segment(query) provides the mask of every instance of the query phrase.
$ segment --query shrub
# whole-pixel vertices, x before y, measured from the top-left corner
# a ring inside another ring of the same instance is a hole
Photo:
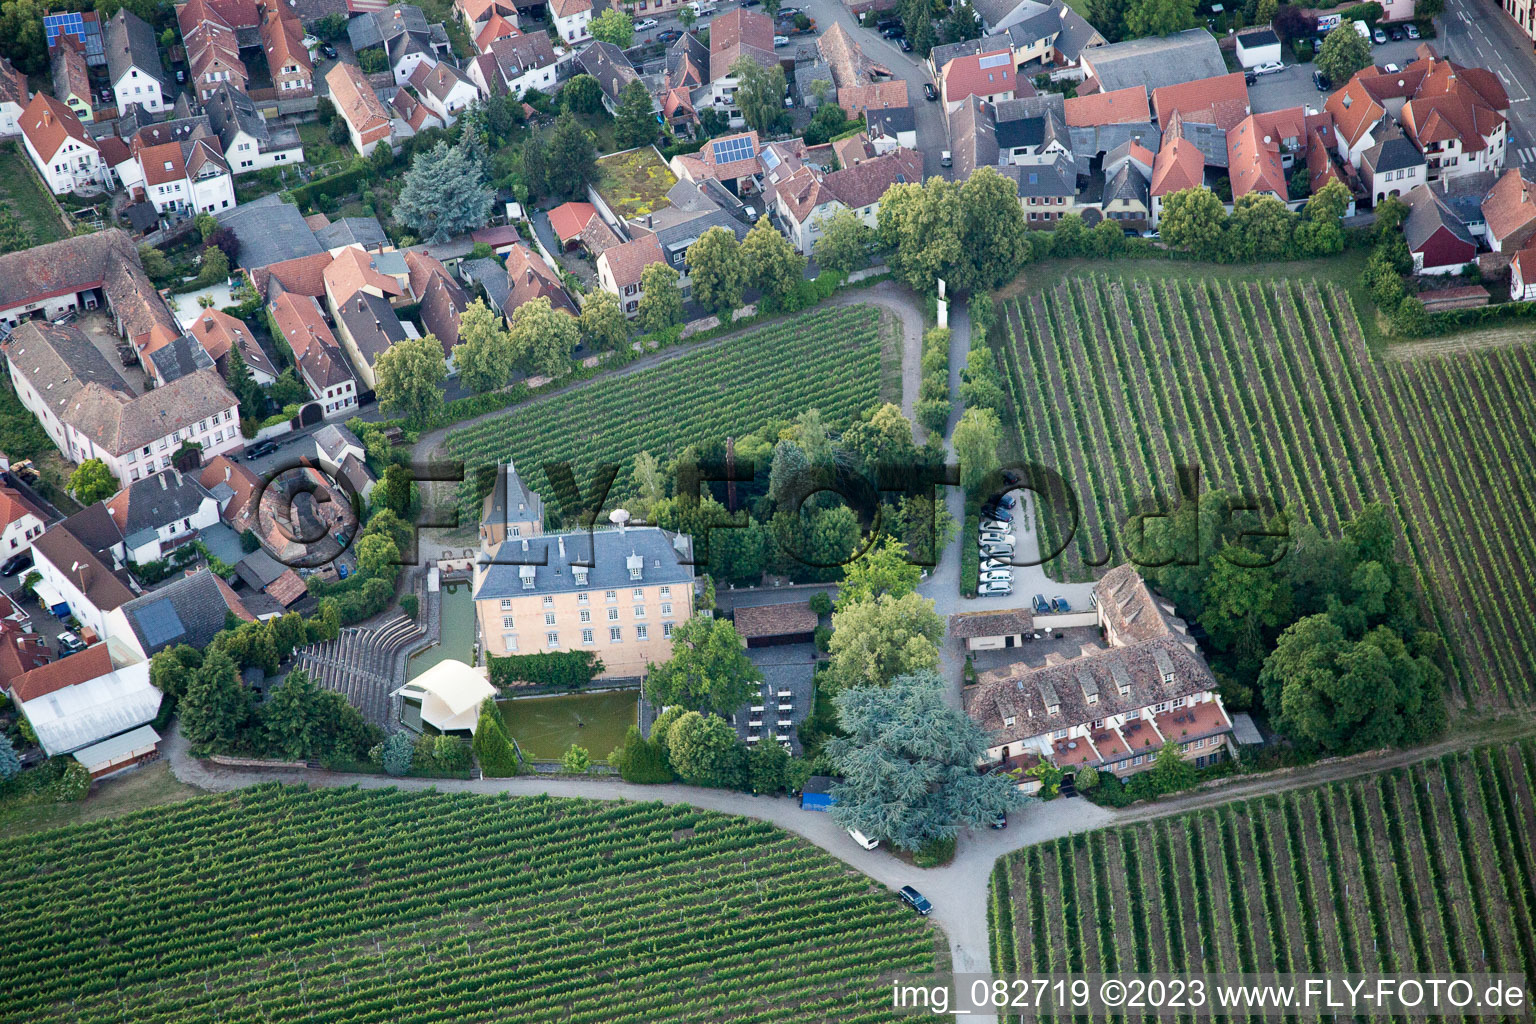
[[[579,690],[604,670],[604,665],[592,652],[580,651],[542,652],[534,654],[502,657],[489,657],[489,677],[492,684],[499,687],[521,682],[562,687],[573,691]]]
[[[810,597],[809,604],[811,610],[818,615],[822,615],[830,613],[832,609],[832,601],[829,595],[824,592],[819,592]]]
[[[400,731],[390,735],[382,745],[381,764],[385,772],[392,776],[404,776],[410,774],[413,764],[413,744],[408,734]]]
[[[469,768],[471,757],[471,747],[459,737],[438,734],[433,741],[433,759],[437,768],[451,772],[461,772]]]
[[[813,638],[815,648],[819,651],[825,653],[829,651],[829,646],[831,635],[831,629],[825,626],[818,625],[814,631]]]
[[[947,864],[953,859],[956,849],[956,838],[952,836],[932,839],[913,853],[913,862],[915,866],[922,868],[938,867]]]
[[[674,777],[669,765],[666,754],[657,743],[645,739],[637,726],[630,726],[623,746],[612,752],[609,757],[609,763],[615,767],[624,781],[637,784],[663,784],[672,782]]]
[[[947,425],[951,410],[950,400],[946,399],[926,399],[917,403],[915,410],[916,419],[928,430],[933,433],[942,433]]]
[[[59,800],[76,802],[84,799],[88,794],[92,780],[88,771],[79,761],[70,758],[63,771],[56,785],[56,795]]]
[[[562,770],[569,774],[585,774],[590,771],[591,765],[590,755],[586,748],[581,747],[573,743],[564,753],[561,758]]]
[[[500,713],[493,699],[487,698],[482,704],[479,718],[473,741],[473,749],[484,777],[509,777],[519,774],[518,760]]]
[[[1090,765],[1084,765],[1075,772],[1074,781],[1076,790],[1081,794],[1092,790],[1099,785],[1099,773]]]
[[[402,611],[405,615],[412,619],[416,619],[419,612],[419,600],[415,594],[409,594],[402,597],[400,603]]]

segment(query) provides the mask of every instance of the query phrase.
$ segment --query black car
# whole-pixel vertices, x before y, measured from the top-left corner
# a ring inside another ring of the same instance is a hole
[[[884,29],[881,34],[885,39],[897,39],[905,37],[905,29],[902,25],[898,24],[897,25]]]
[[[323,56],[328,59],[336,59],[338,56],[338,52],[335,46],[327,42],[320,45],[319,49]]]
[[[0,576],[11,577],[16,575],[23,570],[29,568],[33,565],[33,558],[30,551],[24,551],[9,558],[0,568]]]
[[[990,828],[996,830],[1002,830],[1007,828],[1007,818],[1006,813],[999,813],[989,824]]]
[[[913,44],[908,39],[903,36],[898,43],[900,49],[904,52],[912,52],[913,48]]]
[[[269,440],[258,442],[248,447],[245,452],[245,457],[247,461],[267,456],[278,450],[278,446],[275,442]]]
[[[1245,71],[1244,73],[1245,81],[1245,85],[1252,86],[1257,83],[1257,77],[1252,71]]]
[[[1332,83],[1328,76],[1323,73],[1319,70],[1314,70],[1312,77],[1315,85],[1318,90],[1324,92],[1330,91],[1332,87]]]
[[[923,89],[925,97],[928,101],[936,101],[938,98],[938,93],[933,83],[926,81],[923,85]]]
[[[911,886],[903,886],[899,891],[899,895],[902,900],[923,916],[928,916],[932,910],[932,906],[929,900]]]
[[[1402,29],[1399,27],[1390,28],[1389,37],[1393,42],[1400,41],[1404,38]]]
[[[683,33],[679,30],[669,29],[658,34],[656,38],[658,42],[665,44],[669,44],[676,41],[681,38]]]

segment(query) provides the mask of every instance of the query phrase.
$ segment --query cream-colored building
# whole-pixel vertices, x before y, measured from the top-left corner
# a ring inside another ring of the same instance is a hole
[[[672,631],[694,614],[694,580],[690,538],[653,527],[624,527],[545,535],[542,531],[542,503],[509,466],[498,470],[498,483],[487,500],[481,526],[482,552],[475,574],[475,607],[484,649],[489,656],[507,656],[556,651],[592,651],[604,664],[603,678],[641,677],[649,664],[670,658]]]

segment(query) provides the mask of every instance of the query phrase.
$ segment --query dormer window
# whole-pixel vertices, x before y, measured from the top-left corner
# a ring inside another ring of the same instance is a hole
[[[1004,718],[1003,723],[1006,728],[1011,728],[1015,726],[1016,720],[1015,716],[1008,716]]]

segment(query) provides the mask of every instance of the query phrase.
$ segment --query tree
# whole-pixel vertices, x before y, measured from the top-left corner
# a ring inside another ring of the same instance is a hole
[[[434,336],[429,334],[419,339],[407,339],[391,346],[377,358],[375,365],[376,393],[381,410],[388,414],[399,414],[415,422],[424,423],[443,406],[442,384],[446,377],[446,364],[441,345]]]
[[[862,555],[844,567],[844,578],[838,589],[835,608],[842,610],[855,603],[873,600],[883,595],[900,598],[914,592],[921,578],[921,568],[908,560],[906,545],[887,536],[878,546],[873,546]]]
[[[356,716],[357,712],[337,692],[320,690],[304,670],[296,670],[291,672],[261,707],[261,718],[271,746],[292,760],[307,759],[330,751],[332,740],[340,728],[341,706]],[[334,700],[327,698],[341,698],[339,708]]]
[[[206,243],[211,242],[211,237],[220,225],[211,213],[203,212],[197,214],[194,220],[194,225],[197,230],[202,241]]]
[[[873,839],[888,841],[901,849],[915,850],[934,840],[955,837],[961,827],[979,828],[1025,803],[1012,778],[1002,773],[977,773],[976,766],[984,761],[990,741],[977,723],[945,700],[945,682],[933,671],[920,671],[897,676],[888,687],[846,689],[834,698],[839,720],[847,735],[829,740],[824,749],[841,781],[832,786],[834,820],[840,827],[854,829]]]
[[[749,127],[765,137],[779,133],[789,119],[782,100],[786,94],[786,80],[782,66],[775,62],[770,70],[750,57],[743,56],[737,59],[728,69],[730,76],[737,79],[738,84],[734,97],[735,103]]]
[[[5,782],[15,777],[21,771],[21,763],[9,736],[0,732],[0,782]]]
[[[1228,236],[1234,258],[1246,261],[1269,261],[1283,258],[1290,255],[1292,232],[1297,217],[1278,199],[1269,195],[1250,193],[1237,198],[1228,225]]]
[[[339,13],[333,13],[316,20],[311,27],[311,31],[322,40],[335,40],[345,34],[348,20],[346,15]]]
[[[591,768],[591,758],[588,750],[573,743],[567,749],[562,755],[561,760],[562,771],[568,774],[587,774]]]
[[[486,183],[479,163],[464,145],[450,147],[446,141],[440,141],[430,149],[416,154],[406,175],[400,195],[393,208],[393,217],[426,241],[439,242],[483,226],[489,218],[496,192]]]
[[[979,486],[998,466],[998,450],[1001,443],[1001,428],[997,415],[992,410],[983,408],[967,408],[955,426],[952,441],[960,467],[962,486],[969,489]]]
[[[1081,794],[1096,788],[1100,781],[1099,773],[1093,766],[1085,764],[1078,768],[1074,775],[1074,782],[1076,791]]]
[[[603,108],[603,95],[601,87],[597,80],[590,74],[582,73],[574,76],[561,88],[560,95],[562,109],[579,114],[594,114]]]
[[[984,408],[1000,413],[1005,404],[1005,396],[993,355],[987,347],[972,347],[968,354],[966,366],[961,370],[960,398],[965,408]]]
[[[388,775],[399,777],[409,775],[413,766],[414,746],[407,732],[401,731],[392,734],[384,740],[381,760],[382,766]]]
[[[566,311],[554,309],[547,296],[539,296],[517,307],[511,319],[511,345],[520,363],[531,371],[553,377],[569,372],[571,352],[580,341],[577,320]]]
[[[933,602],[916,593],[910,593],[898,598],[888,594],[848,605],[833,613],[829,668],[832,680],[843,689],[865,686],[883,686],[899,675],[936,667],[945,627],[943,618],[935,612]]]
[[[913,289],[927,293],[935,292],[937,279],[952,277],[964,256],[961,227],[965,220],[958,184],[935,177],[925,184],[901,183],[891,186],[882,197],[876,218],[881,242],[889,252],[893,272]]]
[[[684,314],[684,304],[679,283],[680,274],[665,262],[656,262],[645,267],[641,276],[642,295],[638,303],[638,321],[642,331],[647,333],[661,331],[682,322]]]
[[[386,468],[372,496],[373,503],[388,509],[403,519],[410,519],[415,501],[415,482],[413,473],[406,465],[392,464]]]
[[[580,338],[585,347],[594,350],[617,350],[628,340],[629,329],[628,322],[621,309],[617,298],[605,290],[597,289],[587,295],[578,320]]]
[[[686,255],[694,299],[706,309],[723,317],[741,305],[743,289],[747,275],[740,246],[732,230],[718,226],[707,229],[688,249]]]
[[[228,280],[230,273],[230,260],[223,250],[214,245],[208,245],[202,252],[200,259],[200,268],[197,281],[200,285],[218,284]]]
[[[667,751],[672,770],[685,782],[696,785],[726,788],[739,786],[745,779],[745,753],[737,739],[735,731],[723,719],[693,711],[687,711],[675,720],[668,730]]]
[[[820,508],[808,500],[797,510],[784,509],[776,513],[771,523],[771,534],[776,544],[773,563],[777,570],[791,576],[798,582],[823,582],[836,579],[841,575],[842,568],[858,550],[861,534],[858,518],[849,507]]]
[[[752,228],[740,247],[740,255],[748,284],[761,292],[765,298],[775,303],[781,302],[796,291],[804,279],[806,259],[796,252],[785,236],[775,229],[767,217],[762,217]]]
[[[459,340],[452,351],[455,368],[464,387],[477,394],[505,387],[512,374],[518,353],[502,317],[489,308],[482,299],[477,299],[461,314]]]
[[[921,57],[926,57],[936,41],[936,35],[933,24],[933,7],[929,0],[900,0],[897,6],[897,12],[901,20],[906,39],[913,46],[913,51]]]
[[[755,745],[748,754],[748,769],[751,787],[754,793],[778,794],[787,791],[790,755],[779,742],[765,740]]]
[[[1221,254],[1224,241],[1226,214],[1223,204],[1212,191],[1199,186],[1171,193],[1165,200],[1159,224],[1161,239],[1170,246],[1181,249],[1200,259],[1215,259]]]
[[[979,27],[979,17],[970,3],[964,1],[956,3],[940,25],[939,34],[942,41],[949,44],[963,42],[976,37]]]
[[[1370,45],[1367,40],[1347,26],[1341,26],[1342,31],[1332,31],[1327,34],[1314,59],[1315,67],[1340,88],[1358,71],[1372,64]]]
[[[1282,40],[1289,41],[1314,36],[1317,31],[1317,22],[1315,18],[1308,15],[1299,4],[1287,3],[1279,6],[1272,21],[1272,26]]]
[[[1188,788],[1194,784],[1197,777],[1195,768],[1183,755],[1179,743],[1169,741],[1162,746],[1155,757],[1153,766],[1148,773],[1158,792],[1174,792]]]
[[[656,706],[682,706],[689,709],[728,715],[739,710],[756,691],[763,675],[746,656],[742,639],[732,623],[726,620],[696,616],[674,629],[672,639],[672,657],[662,665],[651,664],[647,670],[646,699]]]
[[[492,697],[487,697],[482,703],[479,717],[473,736],[472,747],[484,777],[510,777],[519,774],[518,761],[499,708]]]
[[[589,131],[567,110],[558,116],[553,128],[541,141],[546,152],[548,190],[561,199],[576,200],[585,196],[587,186],[597,179],[596,150]]]
[[[1127,38],[1126,17],[1131,0],[1088,0],[1087,19],[1104,37],[1110,43],[1118,42]]]
[[[830,217],[818,219],[815,226],[822,232],[813,245],[813,252],[818,265],[825,269],[846,273],[862,269],[868,265],[871,248],[875,241],[875,234],[852,209],[841,208]]]
[[[56,796],[61,801],[76,802],[84,799],[88,794],[92,780],[88,770],[79,760],[69,759],[66,764],[62,775],[57,783]]]
[[[615,143],[622,150],[650,144],[656,137],[661,128],[655,116],[652,96],[643,82],[637,79],[628,83],[621,91],[614,124]],[[616,13],[616,9],[610,8],[607,13]]]
[[[1259,0],[1256,9],[1255,25],[1270,25],[1278,11],[1279,4],[1278,0]]]
[[[885,403],[872,411],[869,415],[850,424],[839,440],[838,449],[856,460],[872,480],[885,467],[910,464],[919,457],[914,443],[912,424],[895,403]]]
[[[1127,9],[1125,21],[1127,31],[1131,37],[1156,36],[1166,36],[1195,27],[1195,0],[1134,0]]]
[[[236,664],[224,650],[215,648],[208,651],[194,679],[189,682],[186,693],[179,705],[181,726],[189,741],[195,744],[227,744],[233,742],[250,716],[251,707],[249,695],[240,682]]]
[[[86,459],[72,472],[68,482],[68,491],[81,505],[89,505],[111,497],[119,490],[121,486],[111,471],[101,459]]]
[[[627,730],[624,745],[609,754],[609,763],[617,770],[623,781],[640,784],[664,784],[673,781],[674,776],[667,759],[666,751],[654,740],[645,740],[637,725],[632,725]]]
[[[167,648],[157,652],[150,660],[150,682],[168,698],[179,700],[187,691],[203,661],[201,651],[184,644],[180,644],[172,648]]]
[[[1018,186],[1012,179],[1004,177],[993,167],[985,166],[977,169],[959,188],[959,201],[964,219],[961,231],[962,250],[965,257],[960,271],[949,284],[955,289],[965,291],[995,287],[1015,276],[1031,256],[1028,226],[1018,199]]]
[[[632,46],[635,32],[633,18],[618,7],[609,7],[590,21],[588,31],[594,39],[610,43],[621,49],[628,49]]]
[[[1396,631],[1381,625],[1353,641],[1333,618],[1325,614],[1302,618],[1282,633],[1259,678],[1265,705],[1275,723],[1290,737],[1330,752],[1348,752],[1421,741],[1441,730],[1445,721],[1441,673],[1429,657],[1411,652]]]
[[[679,9],[677,13],[678,18],[685,32],[690,31],[697,20],[698,15],[696,11],[690,7],[684,6]]]
[[[232,346],[229,351],[225,376],[226,384],[239,401],[241,417],[245,419],[260,420],[265,409],[265,396],[250,371],[238,346]]]

